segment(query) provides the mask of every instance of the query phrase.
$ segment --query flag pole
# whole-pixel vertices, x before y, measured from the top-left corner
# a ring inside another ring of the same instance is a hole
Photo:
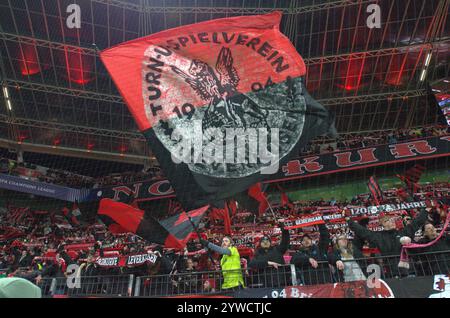
[[[264,198],[267,203],[269,207],[269,209],[271,212],[274,219],[275,221],[277,218],[272,208],[270,203],[266,197],[264,195]]]
[[[183,212],[187,215],[190,222],[195,232],[196,232],[199,239],[199,240],[201,239],[201,235],[197,227],[192,220],[191,216],[186,212]],[[207,248],[207,253],[213,265],[215,265],[215,262],[210,252],[209,248]]]

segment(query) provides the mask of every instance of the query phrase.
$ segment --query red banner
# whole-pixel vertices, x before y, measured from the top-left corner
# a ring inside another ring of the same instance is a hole
[[[292,220],[288,220],[284,222],[285,226],[285,229],[289,230],[294,229],[306,227],[316,225],[325,224],[325,222],[320,212],[304,216],[297,219]]]

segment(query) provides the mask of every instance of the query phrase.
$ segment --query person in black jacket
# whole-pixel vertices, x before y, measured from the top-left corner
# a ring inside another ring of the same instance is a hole
[[[419,273],[419,275],[427,276],[445,273],[450,273],[450,234],[444,233],[440,239],[433,244],[429,246],[421,248],[416,248],[408,249],[408,253],[412,255],[412,259],[416,264],[415,268]],[[424,237],[417,242],[419,244],[427,244],[435,240],[439,235],[433,223],[427,221],[422,230]],[[417,254],[425,254],[423,255],[415,255]]]
[[[401,252],[402,245],[400,242],[400,238],[406,236],[412,239],[414,238],[416,232],[423,226],[427,219],[428,215],[432,210],[431,206],[423,210],[413,219],[411,223],[400,230],[396,230],[396,225],[393,217],[387,215],[383,215],[379,218],[380,223],[383,227],[384,231],[371,231],[350,219],[350,214],[348,209],[344,208],[345,218],[350,229],[354,232],[355,236],[359,238],[375,245],[379,249],[381,256],[386,256],[383,260],[384,265],[386,265],[385,270],[381,272],[388,275],[388,277],[402,276],[398,269],[398,265],[400,258],[399,256]]]
[[[282,287],[289,283],[289,268],[282,265],[286,264],[283,256],[289,248],[290,240],[289,230],[284,229],[282,222],[284,220],[281,220],[279,225],[282,230],[282,238],[280,244],[273,247],[270,236],[265,236],[261,239],[259,248],[255,252],[253,259],[249,262],[248,267],[252,269],[252,279],[253,277],[252,285],[256,285],[262,287]]]
[[[23,250],[21,255],[19,259],[18,260],[18,266],[20,267],[27,268],[31,266],[33,258],[31,254],[26,250]]]
[[[348,210],[344,209],[344,213],[346,214],[346,220],[350,228],[355,234],[357,236],[374,244],[379,249],[382,256],[392,256],[400,255],[402,245],[400,242],[400,237],[407,236],[413,239],[417,231],[424,225],[427,220],[428,215],[433,208],[429,207],[423,210],[413,219],[411,223],[400,230],[396,230],[396,225],[393,217],[386,215],[380,216],[380,223],[383,227],[384,231],[371,231],[350,219],[348,215]]]
[[[154,284],[157,284],[159,289],[156,292],[162,295],[167,295],[170,293],[171,285],[171,277],[170,275],[174,269],[174,265],[168,256],[164,253],[163,246],[156,246],[153,252],[157,257],[156,262],[154,265],[157,269],[157,276],[159,277],[155,278]],[[152,264],[147,265],[152,267]]]
[[[328,230],[324,224],[320,224],[319,227],[320,238],[318,244],[314,244],[310,236],[306,234],[302,238],[302,248],[298,252],[294,254],[290,263],[295,265],[297,269],[297,277],[303,284],[307,285],[329,283],[334,281],[328,262],[328,249],[331,241]]]

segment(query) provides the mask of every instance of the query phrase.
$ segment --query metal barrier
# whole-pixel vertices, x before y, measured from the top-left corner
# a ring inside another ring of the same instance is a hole
[[[268,268],[256,271],[248,269],[221,271],[189,272],[179,273],[168,275],[159,275],[140,277],[136,278],[134,296],[139,297],[159,297],[164,296],[210,294],[217,293],[223,294],[231,289],[226,286],[227,280],[234,280],[238,278],[242,275],[244,286],[250,288],[277,287],[296,285],[295,276],[296,278],[295,267],[292,265],[283,265],[276,269]]]
[[[415,254],[410,253],[409,258],[408,267],[399,267],[400,256],[396,255],[392,256],[375,257],[347,260],[343,260],[344,266],[344,271],[337,270],[336,266],[327,262],[318,262],[318,266],[315,270],[309,265],[302,268],[296,268],[297,282],[301,285],[311,285],[359,280],[364,280],[375,275],[379,278],[383,279],[428,276],[450,272],[450,251],[445,251],[441,252],[434,252]]]
[[[134,275],[125,275],[121,276],[81,276],[77,282],[74,277],[67,279],[66,277],[42,279],[38,286],[41,287],[43,297],[106,297],[131,297],[133,290]]]
[[[408,261],[409,268],[399,267],[400,257],[398,256],[391,256],[375,257],[355,260],[363,269],[367,269],[371,265],[378,265],[381,269],[380,274],[382,279],[401,278],[409,276],[413,277],[430,276],[440,274],[444,274],[450,272],[450,250],[448,251],[421,253],[409,253],[409,263]]]
[[[69,288],[65,278],[42,279],[39,285],[42,289],[43,297],[157,297],[219,294],[223,295],[230,291],[224,283],[241,275],[244,282],[245,288],[275,288],[289,286],[312,285],[370,279],[374,275],[382,279],[412,277],[429,276],[439,274],[445,274],[450,272],[450,251],[434,252],[409,255],[409,268],[399,267],[400,256],[376,257],[347,260],[343,261],[345,270],[337,270],[336,266],[327,262],[318,262],[317,268],[313,268],[310,264],[300,267],[289,265],[280,266],[276,269],[271,267],[259,270],[245,269],[234,271],[224,271],[186,272],[169,275],[158,275],[134,277],[133,275],[119,276],[103,276],[81,277],[78,288]]]
[[[53,296],[56,285],[56,278],[42,278],[38,284],[37,282],[37,286],[41,288],[42,297],[45,298],[51,297]]]

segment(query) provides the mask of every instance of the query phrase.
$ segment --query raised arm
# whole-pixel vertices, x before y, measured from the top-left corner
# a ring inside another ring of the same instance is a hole
[[[425,209],[421,209],[420,213],[412,220],[411,224],[408,225],[404,227],[404,229],[400,231],[401,235],[403,236],[407,236],[413,239],[415,234],[425,223],[427,219],[428,213],[427,209],[432,210],[429,208]]]
[[[277,247],[279,251],[281,254],[285,254],[288,249],[289,249],[290,239],[290,234],[288,230],[284,229],[282,231],[282,238],[280,243],[278,247]]]
[[[350,219],[348,219],[347,222],[349,227],[355,234],[360,239],[369,241],[370,243],[377,244],[377,235],[375,232],[371,231],[357,223]]]
[[[231,256],[231,250],[227,248],[223,248],[214,244],[210,242],[209,242],[206,247],[209,249],[214,251],[222,255],[226,255]]]

